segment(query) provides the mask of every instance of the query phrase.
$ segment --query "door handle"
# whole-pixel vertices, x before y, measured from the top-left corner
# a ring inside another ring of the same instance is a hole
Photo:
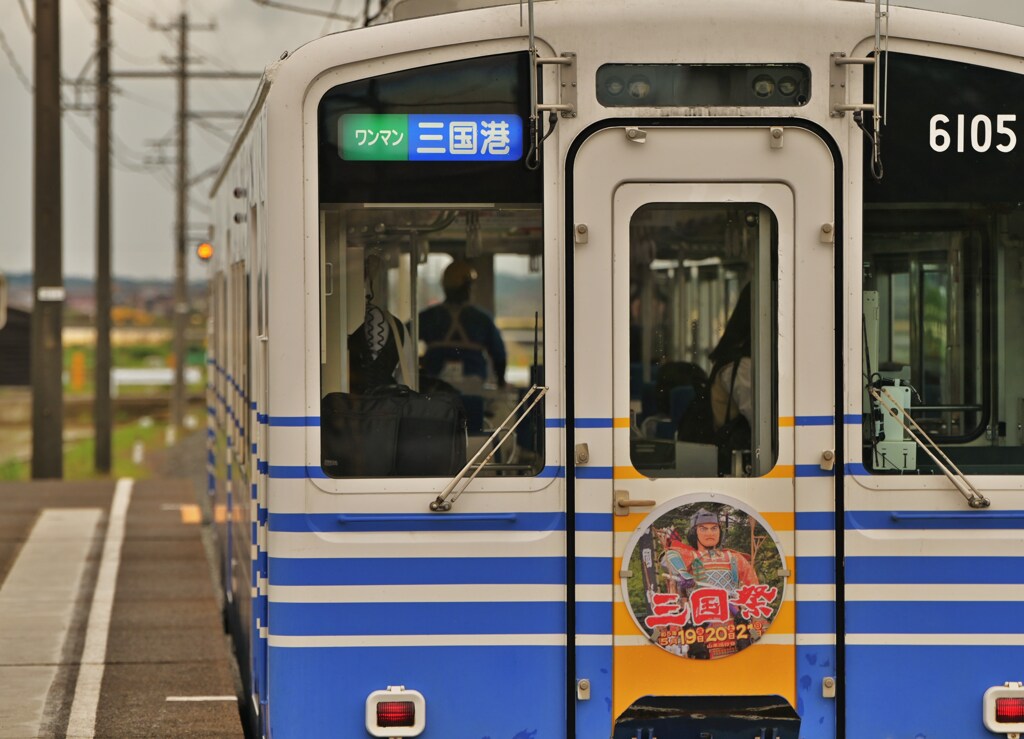
[[[658,504],[656,501],[647,499],[631,499],[627,490],[614,490],[614,513],[618,516],[626,516],[631,512],[631,508],[638,507],[653,507]]]

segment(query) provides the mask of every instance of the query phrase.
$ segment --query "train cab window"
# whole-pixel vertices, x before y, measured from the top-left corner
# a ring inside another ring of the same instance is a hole
[[[1024,354],[1024,335],[1018,325],[1024,306],[1024,192],[1020,177],[1024,130],[1024,75],[951,61],[893,53],[888,63],[889,104],[883,179],[871,178],[870,162],[865,159],[863,295],[864,467],[877,474],[934,474],[943,471],[925,448],[935,443],[964,474],[1019,474],[1024,471],[1024,380],[1018,367]]]
[[[771,210],[757,203],[652,203],[635,211],[630,226],[630,335],[631,461],[637,470],[651,477],[761,476],[771,470],[777,458],[776,280],[777,222]]]
[[[512,413],[531,386],[544,384],[544,271],[540,171],[528,167],[523,124],[529,117],[528,54],[518,53],[467,60],[400,72],[333,87],[319,105],[321,402],[321,465],[329,477],[448,477],[457,474]],[[479,472],[481,476],[536,476],[544,466],[544,404],[538,404],[522,421]]]

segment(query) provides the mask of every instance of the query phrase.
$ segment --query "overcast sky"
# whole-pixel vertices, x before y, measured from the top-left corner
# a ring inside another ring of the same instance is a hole
[[[175,81],[117,79],[112,126],[114,141],[112,243],[114,276],[170,278],[173,273],[174,223]],[[176,56],[176,34],[152,29],[150,21],[163,26],[175,23],[183,11],[195,25],[217,23],[216,31],[196,30],[189,35],[193,69],[212,71],[261,71],[265,65],[315,37],[345,28],[345,23],[259,5],[252,0],[112,0],[112,70],[168,70],[162,58]],[[33,38],[30,26],[35,0],[0,0],[0,154],[0,270],[11,274],[32,270],[32,184],[33,106],[30,88],[33,71]],[[95,269],[95,195],[94,113],[68,111],[63,129],[63,263],[66,276],[93,276]],[[70,81],[80,76],[95,46],[95,8],[92,0],[61,0],[63,76]],[[192,110],[244,112],[254,91],[256,81],[193,80],[188,91]],[[190,171],[194,176],[218,164],[238,121],[210,120],[190,127]],[[901,0],[900,4],[970,14],[1024,25],[1024,0]],[[289,4],[353,15],[361,14],[364,0],[285,0]],[[192,190],[189,220],[193,232],[202,233],[207,222],[207,179]],[[62,94],[69,105],[76,101],[75,88],[66,84]],[[203,268],[190,256],[189,274],[199,276]],[[77,99],[89,105],[94,95],[86,88]],[[92,81],[95,69],[89,66],[84,77]],[[146,163],[163,158],[167,164]]]
[[[173,274],[176,82],[172,79],[145,80],[115,79],[116,93],[113,98],[112,245],[115,276],[168,278]],[[259,5],[251,0],[111,0],[112,70],[169,70],[163,57],[177,57],[177,33],[153,30],[149,24],[174,25],[185,11],[192,25],[216,24],[216,31],[196,30],[188,35],[194,70],[258,72],[281,55],[318,36],[345,28],[346,23]],[[29,88],[33,75],[33,36],[30,24],[36,0],[0,0],[0,134],[0,269],[8,274],[32,271],[33,188],[33,101]],[[95,113],[67,111],[63,128],[63,261],[65,276],[92,276],[95,271]],[[63,77],[77,79],[95,49],[96,34],[94,0],[60,0]],[[257,85],[257,81],[193,80],[188,88],[192,110],[245,112]],[[210,120],[189,126],[190,170],[194,176],[219,163],[239,120]],[[192,189],[189,220],[193,232],[202,233],[207,221],[208,178]],[[289,4],[354,15],[361,14],[364,0],[284,0]],[[65,84],[62,97],[69,106],[77,100],[74,87]],[[190,257],[189,274],[197,277],[203,268]],[[86,88],[79,97],[90,105],[94,93]],[[94,80],[95,66],[89,66],[85,78]],[[163,158],[167,164],[146,164]]]

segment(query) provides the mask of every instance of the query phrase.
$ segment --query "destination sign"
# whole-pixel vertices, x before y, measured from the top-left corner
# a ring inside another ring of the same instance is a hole
[[[515,161],[522,158],[523,138],[522,119],[517,115],[465,114],[450,115],[380,114],[345,114],[340,117],[338,125],[339,154],[345,161]]]

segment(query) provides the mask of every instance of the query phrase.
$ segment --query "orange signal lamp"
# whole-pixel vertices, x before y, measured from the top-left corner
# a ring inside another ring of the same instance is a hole
[[[203,261],[208,261],[213,256],[214,250],[213,246],[207,242],[202,242],[196,248],[196,254],[199,259]]]

